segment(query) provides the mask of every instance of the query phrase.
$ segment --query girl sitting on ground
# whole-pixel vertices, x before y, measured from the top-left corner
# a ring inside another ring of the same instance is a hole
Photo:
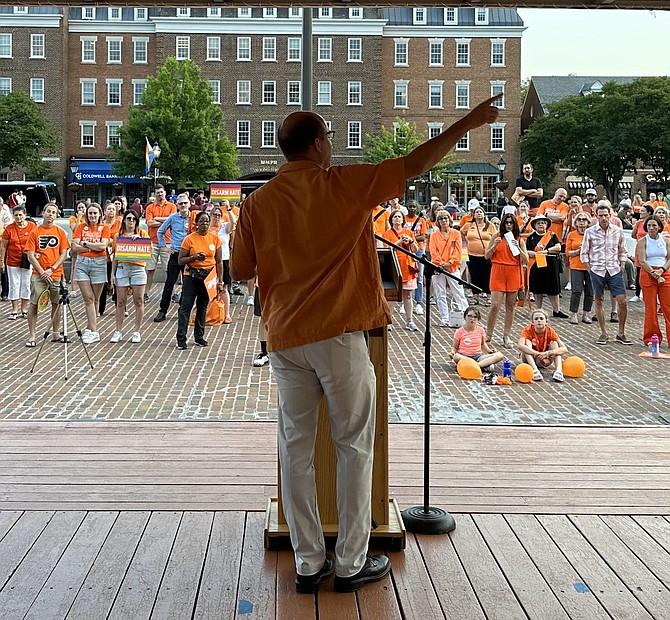
[[[462,359],[467,357],[475,360],[484,371],[493,372],[495,364],[505,359],[504,354],[495,350],[488,345],[484,329],[478,324],[481,317],[479,309],[475,306],[470,306],[464,312],[465,324],[456,330],[451,350],[448,356],[457,364]]]
[[[547,325],[548,318],[544,310],[536,309],[531,316],[531,324],[525,327],[521,333],[518,343],[521,360],[533,367],[533,381],[540,381],[544,380],[539,368],[547,368],[553,365],[555,369],[553,376],[554,381],[563,383],[562,362],[563,358],[568,352],[567,347],[563,344],[555,330]]]

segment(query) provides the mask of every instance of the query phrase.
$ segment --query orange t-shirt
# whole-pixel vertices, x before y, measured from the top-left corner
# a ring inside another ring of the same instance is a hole
[[[472,214],[468,213],[464,215],[463,215],[459,221],[458,226],[459,224],[459,229],[462,229],[465,225],[466,224],[473,221],[473,217]]]
[[[389,218],[389,212],[381,206],[377,206],[372,212],[373,222],[373,227],[374,233],[382,237],[387,229],[387,225]],[[382,215],[374,219],[381,211]]]
[[[417,277],[416,274],[411,274],[409,270],[409,264],[416,262],[412,258],[405,254],[394,249],[401,271],[403,283],[408,282]],[[414,240],[414,236],[411,231],[404,229],[399,234],[393,229],[389,229],[384,232],[383,237],[398,245],[402,245],[400,241],[400,237],[405,234]]]
[[[33,251],[41,267],[45,270],[51,268],[58,259],[62,251],[70,248],[70,244],[67,237],[67,233],[57,225],[53,225],[49,227],[38,225],[31,232],[26,243],[26,251]],[[57,280],[63,275],[63,269],[62,264],[52,273],[52,279]]]
[[[209,232],[204,235],[196,233],[191,233],[184,238],[181,248],[183,250],[188,250],[189,256],[202,252],[207,256],[204,261],[195,261],[186,265],[186,270],[190,267],[201,269],[208,269],[214,267],[216,264],[215,256],[217,248],[221,247],[222,243],[220,237],[216,234]]]
[[[565,251],[567,254],[572,251],[580,249],[584,237],[576,230],[572,230],[568,235],[566,241],[566,247]],[[580,255],[578,254],[569,258],[569,267],[574,270],[585,271],[586,267],[580,259]]]
[[[532,348],[536,351],[541,352],[547,351],[551,342],[559,340],[558,334],[550,327],[546,325],[544,333],[541,337],[536,333],[534,326],[531,324],[526,326],[521,333],[521,337],[530,340]]]
[[[562,202],[557,206],[550,200],[546,200],[540,204],[536,215],[544,214],[547,215],[563,215],[567,218],[569,211],[569,207],[566,203]],[[551,222],[549,229],[556,234],[557,238],[562,242],[565,220],[562,222]]]
[[[145,216],[147,223],[153,221],[153,219],[157,217],[166,218],[170,215],[177,212],[176,204],[166,201],[162,206],[152,202],[146,209]],[[149,236],[151,239],[153,244],[158,245],[158,239],[157,235],[158,227],[148,227]],[[168,230],[165,234],[166,245],[170,243],[170,231]]]
[[[35,223],[28,221],[24,228],[20,228],[14,223],[8,225],[3,232],[2,236],[7,242],[7,247],[5,259],[5,265],[13,267],[20,267],[22,255],[26,249],[27,240],[30,234],[36,227]]]
[[[519,227],[520,234],[526,237],[533,233],[533,229],[530,223],[530,221],[533,219],[529,217],[525,223],[521,216],[515,216]]]
[[[416,216],[412,219],[406,216],[405,221],[405,228],[411,231],[414,236],[427,235],[427,228],[426,221],[423,217]],[[420,250],[425,247],[424,241],[417,241],[417,245]]]
[[[73,234],[73,240],[77,239],[91,243],[98,243],[103,239],[111,239],[111,232],[109,226],[103,224],[93,227],[89,226],[88,224],[80,223],[75,230]],[[105,250],[98,251],[92,250],[82,252],[78,252],[79,257],[80,256],[92,258],[103,257],[107,254]]]
[[[436,230],[430,237],[429,244],[429,249],[432,262],[438,265],[449,263],[449,272],[454,272],[458,270],[460,266],[462,258],[462,242],[460,232],[450,227],[446,238],[442,232]]]

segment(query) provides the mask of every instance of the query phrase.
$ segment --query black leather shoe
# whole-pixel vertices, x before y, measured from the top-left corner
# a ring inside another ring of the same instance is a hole
[[[316,574],[307,576],[296,574],[295,584],[297,593],[303,593],[312,594],[317,592],[319,583],[324,580],[332,576],[334,572],[335,566],[334,560],[328,555],[322,567]]]
[[[364,565],[358,573],[350,577],[342,577],[336,576],[334,582],[334,587],[337,592],[355,592],[366,584],[378,581],[382,579],[390,572],[391,566],[388,557],[381,555],[375,556],[368,556]]]
[[[166,313],[161,310],[157,314],[154,318],[153,320],[158,323],[166,320]]]
[[[208,346],[208,341],[202,338],[198,338],[194,339],[196,345],[199,346],[204,347]]]
[[[559,310],[560,311],[553,311],[553,317],[558,318],[569,318],[567,314]]]

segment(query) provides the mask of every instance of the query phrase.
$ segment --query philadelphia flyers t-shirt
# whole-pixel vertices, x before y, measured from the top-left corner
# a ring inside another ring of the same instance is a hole
[[[65,231],[56,225],[48,227],[39,224],[30,234],[26,243],[25,250],[35,252],[35,255],[41,267],[45,270],[51,268],[59,257],[61,252],[70,248],[70,244]],[[64,274],[62,265],[57,268],[52,275],[52,279],[57,280]]]

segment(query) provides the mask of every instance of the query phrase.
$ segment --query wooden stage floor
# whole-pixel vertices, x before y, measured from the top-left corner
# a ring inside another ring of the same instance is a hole
[[[433,426],[431,503],[455,514],[458,528],[449,536],[409,536],[405,551],[387,551],[394,569],[387,579],[348,596],[333,592],[331,580],[324,583],[318,596],[297,595],[293,588],[294,568],[291,552],[263,549],[264,508],[268,497],[276,495],[275,425],[271,423],[33,422],[0,422],[0,619],[30,618],[40,620],[112,618],[122,620],[153,618],[159,620],[250,618],[363,620],[584,619],[670,619],[670,427],[619,428]],[[422,427],[396,424],[389,427],[391,494],[403,508],[422,503]]]

